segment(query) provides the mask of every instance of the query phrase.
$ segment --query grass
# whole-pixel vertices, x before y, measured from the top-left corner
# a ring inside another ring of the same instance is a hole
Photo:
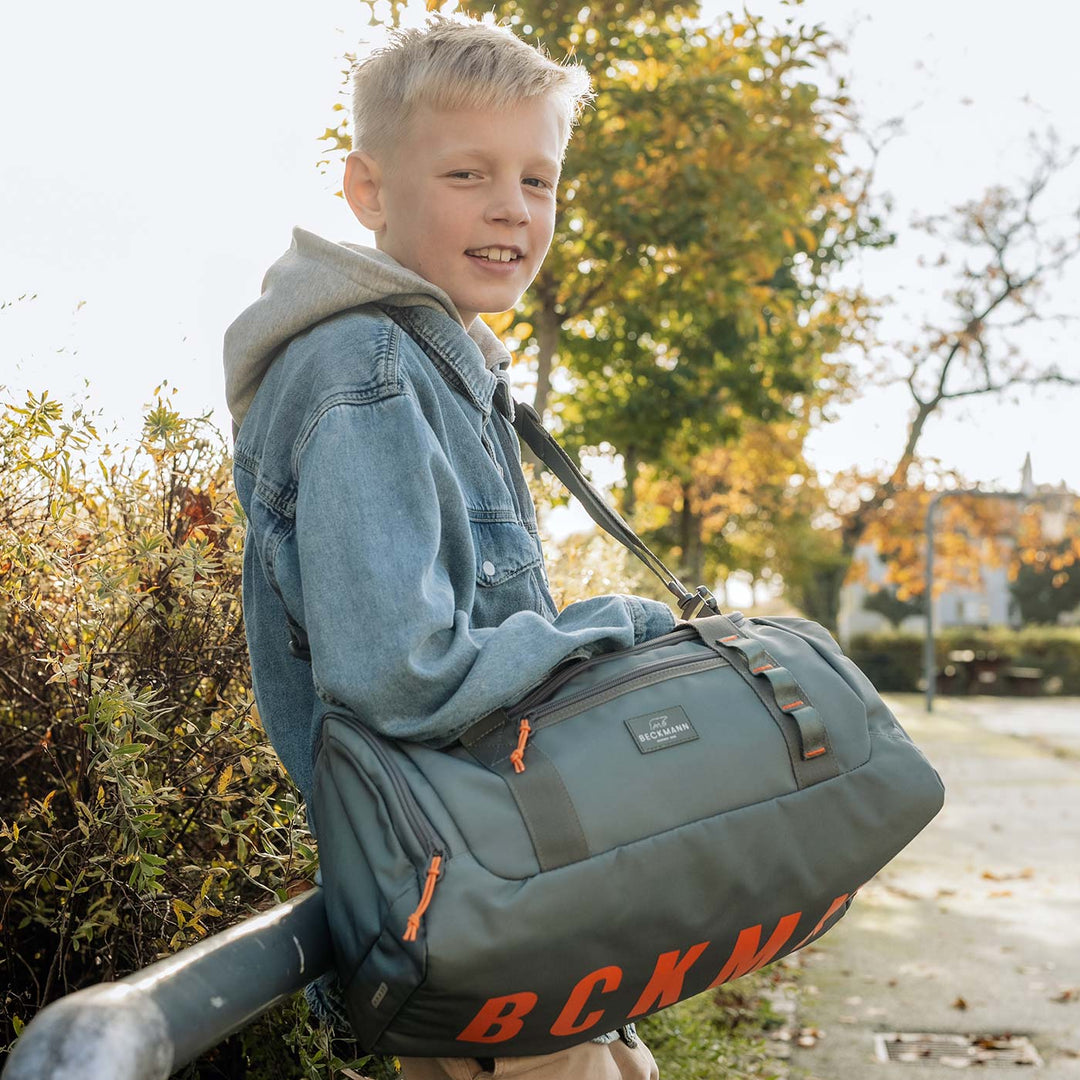
[[[743,978],[734,983],[694,997],[647,1018],[638,1025],[639,1032],[657,1060],[661,1080],[777,1080],[786,1075],[785,1065],[771,1053],[766,1033],[781,1027],[785,1020],[772,1007],[767,994],[791,974],[783,966],[778,966]]]

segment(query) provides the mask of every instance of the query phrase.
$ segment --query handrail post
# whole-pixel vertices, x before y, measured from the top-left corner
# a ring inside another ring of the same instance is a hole
[[[316,887],[122,979],[77,991],[46,1006],[31,1020],[16,1043],[1,1075],[7,1080],[162,1080],[332,967],[332,951],[322,890]]]

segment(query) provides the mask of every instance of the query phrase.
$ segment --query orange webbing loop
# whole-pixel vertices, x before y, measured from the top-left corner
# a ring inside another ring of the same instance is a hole
[[[419,928],[420,920],[430,905],[436,883],[440,872],[442,855],[434,855],[428,868],[425,883],[420,901],[415,911],[409,916],[403,940],[407,942],[411,942],[416,940]]]
[[[531,727],[527,718],[523,718],[520,723],[517,748],[511,753],[510,758],[516,773],[521,773],[525,771],[524,756],[525,747],[531,732]]]

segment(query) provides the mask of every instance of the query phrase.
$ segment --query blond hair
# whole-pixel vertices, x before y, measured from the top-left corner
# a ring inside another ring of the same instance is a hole
[[[391,158],[415,111],[424,105],[437,109],[502,109],[545,94],[558,105],[562,159],[574,125],[589,99],[595,98],[589,73],[581,64],[553,62],[542,45],[531,46],[502,23],[485,23],[462,13],[432,12],[421,28],[393,28],[388,32],[389,42],[355,63],[352,70],[353,112],[352,147],[377,157]]]

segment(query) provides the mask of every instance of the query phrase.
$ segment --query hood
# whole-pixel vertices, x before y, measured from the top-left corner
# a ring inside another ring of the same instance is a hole
[[[224,335],[224,361],[227,403],[233,419],[234,439],[277,350],[295,335],[340,311],[366,303],[381,302],[400,307],[420,305],[444,310],[463,327],[459,312],[447,293],[383,252],[363,245],[326,240],[299,227],[293,228],[291,246],[267,271],[262,282],[260,297],[231,322]],[[511,354],[478,315],[467,332],[480,350],[489,369],[511,361]]]

